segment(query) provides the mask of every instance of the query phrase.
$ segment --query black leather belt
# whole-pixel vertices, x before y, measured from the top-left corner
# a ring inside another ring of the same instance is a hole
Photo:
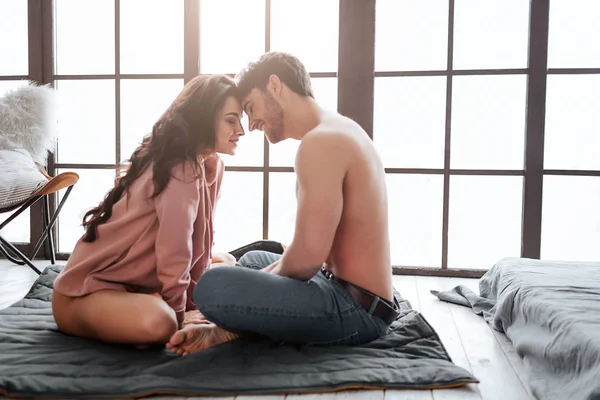
[[[329,271],[322,268],[321,273],[329,280],[334,280],[340,284],[367,312],[382,319],[385,323],[390,324],[395,321],[399,314],[399,306],[395,297],[393,297],[393,303],[381,298],[373,293],[369,291],[335,276]]]

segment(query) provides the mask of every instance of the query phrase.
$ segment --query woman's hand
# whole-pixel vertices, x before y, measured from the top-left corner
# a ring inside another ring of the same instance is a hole
[[[212,257],[211,264],[219,264],[228,265],[232,266],[236,264],[237,261],[234,256],[228,253],[222,252],[213,252]]]
[[[269,273],[278,274],[279,270],[279,267],[281,259],[279,259],[275,261],[275,262],[268,266],[262,269],[261,271]]]

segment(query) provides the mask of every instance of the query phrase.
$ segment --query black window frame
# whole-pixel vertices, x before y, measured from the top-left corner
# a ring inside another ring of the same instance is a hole
[[[413,168],[386,168],[387,174],[443,174],[444,187],[443,192],[442,256],[441,269],[413,266],[394,266],[394,273],[438,276],[479,277],[485,273],[486,269],[448,269],[448,228],[450,175],[523,176],[523,192],[521,238],[521,257],[539,259],[541,249],[543,178],[548,175],[589,176],[600,176],[600,170],[544,170],[544,141],[547,77],[552,74],[600,74],[600,68],[572,68],[548,69],[548,42],[550,2],[546,0],[530,0],[528,64],[526,68],[508,69],[454,70],[453,65],[454,0],[449,0],[447,63],[446,70],[430,71],[375,71],[375,26],[376,0],[347,1],[339,0],[339,29],[338,71],[312,73],[311,77],[336,77],[338,84],[338,111],[358,122],[373,139],[374,83],[376,77],[415,76],[445,76],[447,81],[444,167],[439,169]],[[452,77],[462,75],[501,75],[506,74],[523,74],[527,76],[524,166],[519,170],[494,170],[450,169],[450,161]],[[108,75],[56,75],[54,69],[54,0],[28,0],[28,34],[29,74],[25,76],[0,76],[0,80],[13,80],[28,79],[43,84],[53,84],[56,80],[79,79],[110,79],[115,81],[116,131],[116,164],[91,164],[57,163],[53,155],[49,156],[47,168],[51,176],[59,169],[79,168],[102,169],[114,169],[120,160],[120,79],[138,79],[183,78],[186,83],[199,73],[200,57],[200,0],[184,0],[184,74],[120,74],[120,0],[115,0],[115,73]],[[265,138],[263,165],[257,167],[229,166],[226,171],[251,172],[263,172],[263,238],[268,238],[269,206],[269,178],[271,173],[293,172],[293,167],[274,167],[269,165],[269,144]],[[31,210],[30,244],[17,244],[20,250],[29,252],[42,231],[42,205],[35,205]],[[270,49],[271,0],[265,0],[265,52]],[[56,258],[66,260],[70,253],[59,253]],[[52,210],[57,206],[55,198],[51,203]]]

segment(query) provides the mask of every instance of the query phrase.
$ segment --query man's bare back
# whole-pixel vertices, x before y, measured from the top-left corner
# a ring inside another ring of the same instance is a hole
[[[334,139],[338,142],[340,150],[333,152],[329,155],[331,163],[344,163],[346,170],[343,185],[343,209],[330,253],[325,267],[336,276],[370,291],[391,302],[393,294],[388,223],[388,215],[387,192],[385,180],[385,172],[380,158],[371,140],[363,129],[355,122],[336,113],[324,113],[321,124],[305,136],[324,134],[331,132],[337,133]],[[313,157],[312,152],[299,152],[298,157]],[[319,179],[318,175],[310,179]]]

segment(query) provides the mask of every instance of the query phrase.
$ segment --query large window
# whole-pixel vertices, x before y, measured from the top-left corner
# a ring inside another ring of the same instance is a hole
[[[337,110],[337,88],[339,0],[313,0],[309,1],[265,0],[230,1],[201,1],[199,12],[199,57],[200,73],[234,74],[266,51],[273,50],[287,51],[296,55],[304,62],[311,76],[316,99],[326,107]],[[228,251],[264,237],[288,243],[292,238],[295,221],[296,204],[293,168],[298,141],[288,140],[271,147],[261,131],[247,132],[247,118],[243,118],[247,136],[241,139],[238,153],[234,157],[222,156],[229,170],[225,174],[221,197],[215,223],[216,236],[215,245],[218,249]],[[307,20],[321,29],[305,29]]]
[[[318,5],[321,11],[315,17],[313,11],[317,4],[279,0],[224,1],[136,0],[81,2],[77,0],[55,0],[54,84],[61,96],[59,147],[54,159],[56,172],[71,170],[81,175],[81,182],[58,221],[58,246],[60,252],[69,253],[82,233],[81,219],[85,211],[100,201],[112,185],[116,165],[128,157],[182,88],[185,81],[199,73],[219,73],[232,75],[270,49],[288,51],[298,55],[312,74],[315,95],[327,108],[337,109],[338,24],[339,0],[321,0]],[[293,164],[297,143],[288,141],[271,148],[261,132],[247,132],[241,143],[239,152],[235,157],[223,156],[227,167],[216,222],[216,247],[227,251],[264,237],[289,242],[293,231],[295,210]],[[306,21],[316,19],[323,28],[298,37]],[[93,21],[82,19],[81,14],[94,13]],[[194,67],[186,71],[186,64]],[[247,118],[243,119],[247,131]]]
[[[184,0],[138,0],[100,1],[54,0],[54,66],[53,83],[60,96],[58,148],[54,158],[55,172],[74,171],[80,175],[80,181],[58,219],[58,252],[70,253],[83,231],[81,224],[84,212],[98,204],[113,185],[116,165],[129,157],[145,135],[151,131],[154,123],[184,86]],[[85,14],[94,18],[82,18]]]
[[[388,173],[389,205],[393,264],[406,266],[460,269],[486,269],[503,256],[519,256],[521,249],[521,225],[529,11],[529,2],[498,2],[438,1],[434,4],[392,0],[376,0],[374,141],[382,156]]]
[[[325,106],[357,120],[374,140],[387,172],[392,260],[398,272],[478,276],[502,257],[590,260],[600,259],[600,117],[600,45],[595,22],[600,18],[600,8],[594,0],[550,0],[475,2],[464,0],[439,0],[427,4],[403,0],[57,0],[15,0],[0,3],[0,33],[15,40],[0,42],[0,50],[14,55],[0,62],[0,94],[27,78],[53,84],[61,95],[59,146],[48,165],[51,173],[73,170],[82,176],[58,222],[58,248],[66,258],[82,232],[81,221],[84,211],[97,204],[112,185],[116,165],[128,157],[183,86],[198,73],[234,74],[267,50],[284,50],[299,56],[310,72],[316,99]],[[216,220],[216,247],[226,251],[263,237],[288,243],[293,234],[296,205],[293,166],[297,142],[289,140],[271,147],[260,131],[248,132],[244,117],[246,132],[235,157],[223,156],[227,169]],[[16,242],[27,243],[34,237],[40,217],[36,210],[23,216],[6,235]]]
[[[28,4],[27,0],[0,1],[0,39],[0,54],[4,54],[0,60],[0,96],[3,96],[6,92],[24,85],[29,75],[28,30]],[[25,211],[5,228],[0,231],[3,237],[12,242],[16,243],[21,250],[29,251],[32,237],[30,225],[31,217],[30,211]],[[0,222],[6,221],[10,214],[0,214]]]
[[[600,112],[600,39],[597,22],[600,18],[600,3],[592,0],[580,0],[572,2],[565,0],[552,0],[550,4],[547,92],[544,149],[543,204],[541,238],[541,257],[547,259],[600,260]]]

